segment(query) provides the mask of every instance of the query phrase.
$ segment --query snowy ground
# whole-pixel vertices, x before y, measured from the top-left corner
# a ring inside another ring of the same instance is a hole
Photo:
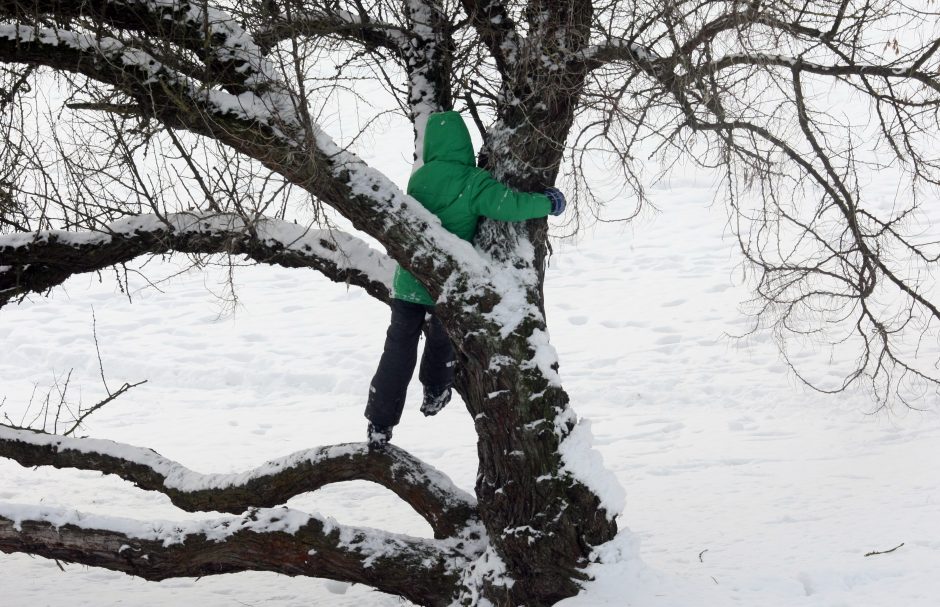
[[[864,395],[823,396],[799,386],[764,335],[734,340],[748,325],[737,306],[748,293],[735,283],[740,273],[731,240],[724,236],[724,210],[710,206],[712,184],[676,181],[653,193],[663,213],[626,226],[602,225],[576,245],[556,246],[547,286],[549,320],[565,383],[577,412],[592,420],[597,447],[628,493],[620,540],[603,550],[611,563],[596,567],[597,582],[565,606],[883,606],[934,607],[940,600],[940,474],[935,463],[940,431],[940,406],[934,401],[921,403],[927,410],[869,414],[873,407]],[[73,402],[95,403],[102,393],[92,331],[92,308],[108,384],[149,380],[91,419],[86,434],[154,448],[163,455],[203,472],[239,471],[303,448],[364,438],[363,401],[383,340],[387,310],[363,293],[327,282],[312,272],[263,267],[238,270],[239,304],[234,314],[221,314],[222,271],[186,274],[135,293],[131,304],[108,277],[77,277],[51,297],[0,311],[0,398],[7,396],[2,410],[17,421],[37,384],[37,400],[54,380],[73,370],[69,392]],[[260,573],[150,583],[103,571],[27,557],[0,555],[0,604],[5,606],[76,605],[267,605],[401,605],[401,600],[360,587]],[[0,501],[70,506],[97,513],[161,519],[202,518],[177,511],[165,499],[95,473],[23,468],[0,461]],[[418,415],[415,388],[395,442],[448,473],[460,486],[472,491],[476,462],[472,423],[459,401],[430,420]],[[427,525],[386,491],[364,483],[347,483],[292,500],[291,506],[332,515],[337,521],[428,535]],[[152,262],[148,276],[171,276],[174,267]],[[826,352],[818,353],[818,368],[827,368]],[[889,555],[866,555],[903,544]]]

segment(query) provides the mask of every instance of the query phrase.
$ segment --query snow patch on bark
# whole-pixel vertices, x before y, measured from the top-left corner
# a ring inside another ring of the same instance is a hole
[[[549,343],[549,337],[548,332],[536,329],[529,338],[528,341],[534,352],[531,364],[537,368],[548,381],[550,385],[557,387],[562,387],[561,378],[557,371],[558,361],[558,357],[557,350]]]
[[[323,521],[318,517],[284,507],[255,509],[242,516],[221,518],[204,521],[140,521],[127,518],[97,515],[66,508],[6,503],[0,503],[0,517],[13,521],[15,530],[22,531],[22,525],[27,522],[47,523],[58,529],[67,526],[73,526],[82,529],[117,533],[133,539],[161,542],[164,547],[184,543],[188,536],[201,535],[210,541],[220,542],[241,531],[250,531],[258,533],[279,532],[294,534],[313,519]]]
[[[509,577],[505,563],[490,544],[479,557],[463,569],[461,583],[463,590],[458,597],[452,604],[453,607],[469,604],[478,607],[492,607],[492,603],[483,597],[484,585],[497,586],[511,588],[515,582]]]
[[[199,29],[207,22],[213,44],[206,46],[219,60],[240,63],[239,72],[250,74],[243,84],[256,87],[255,91],[235,94],[221,90],[208,88],[204,83],[171,69],[146,52],[112,37],[102,37],[96,33],[54,28],[46,28],[15,24],[0,24],[0,37],[23,43],[37,43],[48,46],[63,46],[84,52],[97,54],[121,66],[138,70],[147,76],[139,84],[146,85],[164,82],[184,89],[195,101],[205,103],[220,115],[232,115],[266,124],[289,144],[298,145],[301,140],[282,131],[282,124],[300,132],[302,123],[297,113],[297,105],[274,70],[262,56],[250,36],[223,12],[204,13],[200,10],[191,17]],[[216,43],[220,38],[229,41],[229,45]]]
[[[589,488],[599,499],[608,519],[612,520],[625,509],[625,491],[613,473],[605,467],[601,454],[593,448],[594,439],[590,420],[581,417],[561,443],[558,449],[562,459],[562,472],[568,472]]]

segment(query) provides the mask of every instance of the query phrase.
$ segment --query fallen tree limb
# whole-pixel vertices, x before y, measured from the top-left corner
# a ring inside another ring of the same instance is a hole
[[[891,549],[883,551],[873,551],[866,554],[863,556],[868,557],[876,555],[882,555],[891,553],[897,550],[905,545],[903,541],[902,543],[895,547]]]

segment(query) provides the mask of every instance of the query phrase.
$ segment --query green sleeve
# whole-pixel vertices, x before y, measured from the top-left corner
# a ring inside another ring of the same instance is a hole
[[[472,210],[478,214],[495,220],[515,222],[544,217],[551,212],[551,202],[545,194],[520,192],[502,184],[485,171],[479,170],[473,181],[468,193],[471,198],[470,202]]]

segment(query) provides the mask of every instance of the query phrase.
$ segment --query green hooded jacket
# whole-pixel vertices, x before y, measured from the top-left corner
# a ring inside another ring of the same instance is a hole
[[[460,114],[455,111],[430,114],[425,133],[423,157],[424,164],[413,174],[408,183],[407,192],[440,219],[444,228],[467,241],[472,240],[476,232],[478,220],[482,216],[501,221],[520,221],[547,216],[551,209],[551,202],[545,194],[518,192],[498,182],[487,171],[476,167],[474,151],[468,130]],[[428,292],[413,275],[399,266],[396,270],[393,285],[394,298],[428,306],[435,304]]]

